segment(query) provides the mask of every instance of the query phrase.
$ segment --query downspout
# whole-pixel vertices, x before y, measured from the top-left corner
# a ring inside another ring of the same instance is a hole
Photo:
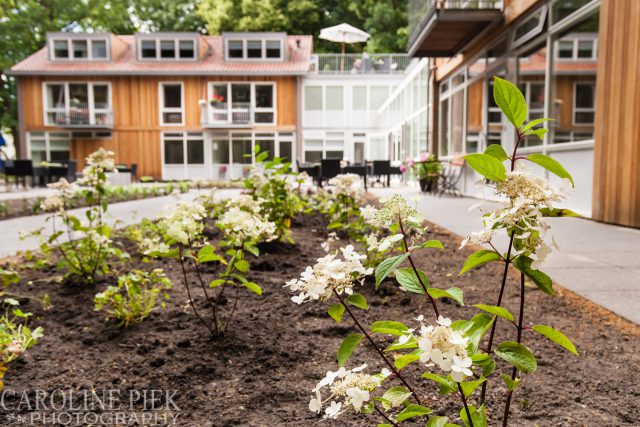
[[[302,147],[302,76],[296,76],[296,119],[295,142],[295,169],[297,172],[297,161],[301,159]],[[293,158],[292,161],[293,164]]]

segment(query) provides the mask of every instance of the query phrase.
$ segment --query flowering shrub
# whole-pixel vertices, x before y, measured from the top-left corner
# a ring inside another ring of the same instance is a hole
[[[94,300],[95,310],[106,312],[108,318],[119,319],[121,326],[126,328],[132,323],[140,323],[153,311],[158,309],[157,302],[159,295],[165,300],[170,299],[166,291],[171,288],[171,282],[160,268],[149,272],[134,270],[129,274],[119,277],[117,286],[110,286],[103,292],[96,294]],[[161,301],[160,307],[165,308],[165,302]]]
[[[66,271],[68,275],[78,276],[90,283],[95,282],[96,277],[109,271],[109,258],[114,256],[121,258],[128,256],[113,245],[111,238],[111,228],[104,222],[108,204],[104,197],[107,190],[107,173],[116,171],[112,152],[100,149],[87,157],[86,161],[87,165],[83,171],[83,176],[78,185],[67,182],[64,178],[48,186],[57,190],[57,194],[49,197],[42,204],[43,209],[53,213],[46,219],[52,223],[53,233],[47,238],[42,238],[40,248],[47,255],[57,250],[61,257],[58,263],[59,268]],[[91,206],[85,211],[86,222],[82,222],[79,218],[69,213],[67,202],[75,195],[82,194],[86,205]],[[62,223],[63,230],[57,229],[57,219]],[[68,240],[63,242],[59,239],[64,235]]]
[[[258,295],[262,294],[261,286],[245,277],[250,267],[245,254],[259,256],[258,243],[277,239],[275,224],[267,220],[262,214],[260,202],[247,194],[236,199],[227,201],[215,226],[224,234],[219,243],[219,248],[226,248],[225,253],[218,253],[215,246],[205,242],[203,235],[206,210],[200,202],[180,203],[173,212],[162,219],[159,224],[164,234],[164,239],[147,240],[148,247],[144,252],[151,256],[178,256],[190,305],[201,324],[213,335],[217,335],[226,330],[232,319],[237,307],[241,289],[246,289]],[[197,307],[191,289],[187,270],[188,260],[190,260],[199,286],[203,294],[207,308],[211,313],[210,317],[204,315]],[[224,266],[224,270],[207,284],[204,279],[203,264],[216,263]],[[220,306],[227,288],[235,288],[234,302],[225,319],[223,319]],[[215,295],[209,295],[212,288],[218,289]],[[177,251],[172,249],[177,246]]]
[[[259,200],[260,212],[267,220],[275,224],[277,238],[293,243],[290,234],[291,222],[294,216],[302,211],[304,207],[300,189],[301,185],[306,179],[306,174],[299,175],[291,170],[290,162],[285,162],[283,158],[275,157],[271,160],[267,160],[269,153],[265,151],[261,152],[260,147],[256,146],[255,158],[256,162],[252,167],[247,178],[244,180],[244,184],[255,200]]]
[[[369,306],[364,296],[353,291],[372,271],[360,263],[366,257],[357,253],[351,245],[341,249],[344,260],[338,257],[338,251],[331,253],[306,269],[299,278],[285,283],[295,294],[291,300],[298,304],[319,301],[337,300],[327,312],[337,323],[347,313],[359,331],[345,337],[337,352],[338,365],[343,367],[362,341],[366,339],[385,367],[377,374],[364,374],[364,367],[328,373],[315,387],[308,409],[334,419],[348,410],[367,415],[375,413],[384,419],[382,426],[395,426],[407,420],[430,416],[432,410],[422,404],[426,401],[404,369],[412,363],[418,363],[427,370],[421,376],[436,383],[442,395],[456,394],[461,403],[459,418],[465,427],[486,427],[489,423],[485,409],[486,387],[497,367],[494,355],[512,366],[510,375],[500,375],[507,388],[502,424],[507,425],[512,396],[525,375],[534,372],[537,365],[533,352],[522,344],[523,332],[531,329],[577,355],[575,347],[562,333],[546,325],[524,326],[525,275],[541,290],[552,295],[551,279],[538,269],[550,249],[544,241],[548,227],[544,217],[574,215],[571,211],[555,208],[553,204],[563,199],[562,193],[552,188],[547,181],[515,167],[518,160],[530,160],[562,178],[572,179],[557,161],[536,153],[523,158],[517,152],[519,143],[527,135],[543,136],[545,129],[534,128],[546,119],[535,120],[525,125],[526,107],[522,95],[515,86],[496,77],[494,95],[497,104],[517,129],[517,140],[512,155],[508,156],[500,146],[491,145],[484,153],[467,155],[466,160],[473,169],[494,183],[495,193],[505,199],[503,206],[484,216],[484,230],[467,237],[462,245],[488,243],[492,249],[478,250],[467,259],[460,273],[490,262],[505,263],[497,305],[474,304],[479,311],[470,319],[453,320],[441,314],[437,301],[445,297],[464,305],[463,291],[456,287],[442,289],[431,287],[426,273],[418,269],[414,260],[416,252],[426,248],[443,248],[439,240],[425,240],[426,231],[419,213],[398,194],[383,202],[379,209],[369,206],[358,211],[362,221],[374,227],[380,235],[369,240],[369,250],[383,252],[384,258],[375,269],[375,287],[390,276],[406,291],[427,299],[432,309],[432,322],[423,313],[415,319],[418,323],[413,329],[396,320],[379,320],[367,327],[358,319],[355,309],[367,310]],[[509,266],[520,270],[520,310],[517,323],[511,312],[501,306]],[[502,342],[493,350],[494,329],[500,317],[516,326],[516,340]],[[505,254],[498,252],[491,240],[497,233],[506,233],[510,242]],[[393,336],[394,342],[383,350],[372,338],[372,333]],[[432,416],[426,426],[453,426],[448,417]],[[384,390],[384,383],[398,380],[401,384]],[[485,347],[480,345],[489,329],[489,337]],[[502,163],[507,160],[511,163],[509,172]],[[329,388],[329,396],[324,398],[321,391]]]

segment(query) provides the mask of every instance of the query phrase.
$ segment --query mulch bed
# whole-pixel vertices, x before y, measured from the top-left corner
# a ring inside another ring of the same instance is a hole
[[[327,303],[309,303],[299,306],[290,301],[291,293],[282,285],[324,254],[320,246],[326,235],[326,222],[316,215],[299,218],[293,230],[296,247],[276,243],[265,247],[260,258],[251,260],[250,278],[263,286],[263,297],[245,293],[232,326],[224,336],[211,339],[185,306],[187,299],[179,265],[174,259],[144,264],[137,258],[126,269],[163,267],[174,283],[167,309],[153,313],[145,322],[122,330],[93,311],[93,295],[115,281],[113,277],[93,287],[71,283],[48,283],[35,286],[19,285],[14,290],[49,295],[54,308],[44,312],[36,302],[27,302],[25,308],[36,315],[31,324],[45,327],[45,338],[12,364],[5,378],[6,388],[19,397],[6,396],[6,403],[15,404],[24,391],[32,397],[37,391],[117,389],[123,391],[152,389],[175,390],[173,400],[180,409],[177,426],[310,426],[320,420],[307,408],[311,390],[327,370],[336,370],[335,354],[343,337],[356,330],[347,315],[338,325],[326,315]],[[577,358],[533,332],[525,333],[524,342],[538,358],[538,371],[526,377],[514,397],[511,426],[607,426],[640,425],[640,348],[639,329],[564,291],[552,299],[533,288],[527,288],[525,324],[544,323],[562,331],[574,341],[581,355]],[[456,275],[470,251],[457,249],[460,238],[434,225],[430,237],[442,240],[446,250],[422,250],[417,263],[429,276],[432,287],[462,287],[467,305],[478,303],[495,304],[502,266],[496,264],[477,269],[460,278]],[[431,317],[431,307],[425,297],[406,294],[388,279],[376,293],[369,284],[360,290],[370,302],[370,310],[359,312],[364,323],[393,318],[410,324],[419,313]],[[408,370],[434,414],[454,416],[461,407],[456,397],[439,398],[435,384],[419,377],[420,365],[415,363]],[[498,425],[505,397],[498,374],[511,370],[499,361],[499,372],[493,377],[488,400],[491,425]],[[323,421],[324,426],[372,426],[381,419],[345,415],[336,421]],[[358,348],[348,365],[352,367],[364,362],[377,369],[384,367],[365,344]],[[440,311],[450,318],[470,318],[477,310],[445,301],[440,303]],[[506,293],[506,307],[517,314],[519,285],[510,277]],[[30,425],[15,418],[30,411],[0,410],[0,425]],[[516,329],[502,320],[498,328],[497,342],[514,338]],[[22,282],[52,277],[54,271],[22,271]],[[134,411],[142,411],[142,402],[135,402]]]

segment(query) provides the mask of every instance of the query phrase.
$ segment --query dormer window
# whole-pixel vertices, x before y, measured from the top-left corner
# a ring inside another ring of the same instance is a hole
[[[87,34],[79,35],[72,33],[57,33],[49,37],[50,59],[54,61],[59,60],[64,61],[75,60],[79,61],[104,60],[109,60],[108,37],[104,35]]]
[[[273,61],[280,61],[284,59],[284,43],[286,35],[283,33],[276,33],[276,35],[270,37],[264,33],[229,33],[224,35],[225,59],[232,61],[262,61],[266,60]]]
[[[142,61],[187,61],[197,59],[197,35],[188,34],[184,35],[176,36],[176,34],[157,34],[153,35],[138,36],[138,58]]]

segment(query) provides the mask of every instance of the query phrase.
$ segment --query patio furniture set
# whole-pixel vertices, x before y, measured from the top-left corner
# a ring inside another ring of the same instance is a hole
[[[390,179],[391,175],[403,175],[399,167],[391,166],[390,161],[386,160],[378,160],[344,165],[340,159],[322,159],[320,163],[303,163],[297,162],[298,172],[306,172],[314,181],[320,187],[330,179],[340,174],[352,173],[360,176],[363,180],[364,188],[367,189],[369,184],[379,183],[388,187],[390,184]],[[376,181],[369,181],[368,177],[373,177]]]

